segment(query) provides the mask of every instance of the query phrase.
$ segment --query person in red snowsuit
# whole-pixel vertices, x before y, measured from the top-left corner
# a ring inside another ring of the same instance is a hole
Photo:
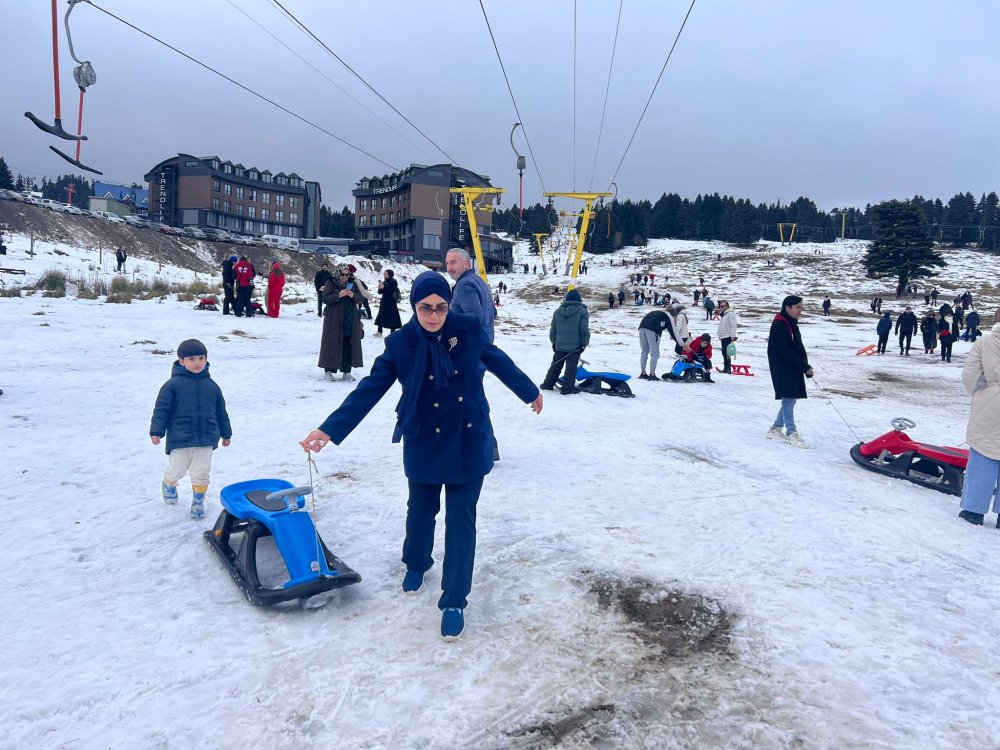
[[[236,285],[236,301],[234,312],[237,317],[253,317],[253,310],[251,301],[255,271],[253,266],[244,255],[233,268],[233,272]]]
[[[267,317],[278,318],[280,311],[281,299],[285,281],[285,276],[282,270],[279,262],[274,262],[271,267],[271,271],[268,279],[267,300]]]
[[[697,362],[703,365],[705,369],[705,382],[715,382],[711,379],[712,365],[711,358],[713,351],[711,344],[711,338],[710,334],[705,333],[689,342],[690,346],[690,350],[687,354],[686,361],[690,363]]]

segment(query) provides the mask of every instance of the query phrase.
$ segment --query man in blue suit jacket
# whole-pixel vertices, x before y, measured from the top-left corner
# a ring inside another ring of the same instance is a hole
[[[439,510],[441,487],[445,487],[446,514],[445,549],[442,592],[438,605],[442,612],[441,635],[447,639],[457,638],[464,628],[464,610],[471,587],[476,535],[476,507],[485,475],[493,469],[493,432],[479,368],[486,367],[538,414],[544,402],[538,388],[503,352],[489,342],[476,317],[449,312],[450,289],[444,278],[429,270],[417,277],[411,288],[411,304],[415,313],[411,320],[387,338],[385,352],[375,360],[370,373],[329,417],[299,444],[307,451],[319,451],[329,442],[340,444],[398,380],[404,390],[397,407],[397,422],[392,441],[402,438],[404,471],[410,488],[402,559],[407,567],[402,590],[413,595],[424,589],[424,574],[431,568],[435,518]]]

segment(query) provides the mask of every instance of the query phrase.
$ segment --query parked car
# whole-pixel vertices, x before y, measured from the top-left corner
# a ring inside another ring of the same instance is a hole
[[[60,206],[65,205],[60,202],[52,199],[41,199],[41,206],[47,208],[51,210],[59,210]]]
[[[247,236],[235,233],[232,233],[230,241],[234,244],[246,246],[249,246],[253,244],[251,238],[247,237]]]
[[[124,216],[125,223],[140,228],[147,228],[151,226],[151,222],[139,216],[133,215]]]
[[[21,193],[23,198],[24,202],[29,203],[35,205],[41,205],[41,200],[28,193]]]
[[[83,210],[71,204],[59,204],[57,210],[66,214],[81,215],[85,214]]]
[[[118,223],[125,224],[124,220],[121,216],[105,211],[97,210],[92,213],[99,218],[105,219],[114,223]]]
[[[208,239],[207,235],[202,230],[197,227],[184,227],[183,232],[187,237],[202,240]]]
[[[232,238],[230,234],[223,230],[215,228],[207,228],[202,230],[209,240],[219,242],[231,242]]]
[[[164,224],[160,224],[158,228],[159,232],[169,235],[179,235],[183,237],[184,233],[183,229]]]

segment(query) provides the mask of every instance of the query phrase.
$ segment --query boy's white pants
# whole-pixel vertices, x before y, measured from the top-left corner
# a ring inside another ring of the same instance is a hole
[[[171,451],[168,457],[168,464],[164,476],[164,481],[174,486],[186,473],[190,473],[192,485],[208,485],[213,453],[213,447],[190,447],[188,448],[176,448]]]

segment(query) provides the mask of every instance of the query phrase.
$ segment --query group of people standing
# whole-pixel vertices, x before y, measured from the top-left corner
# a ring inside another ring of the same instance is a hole
[[[893,333],[898,336],[900,356],[909,356],[913,337],[919,329],[925,354],[934,354],[940,342],[940,357],[942,362],[950,362],[955,341],[962,337],[973,342],[981,335],[979,328],[981,320],[978,312],[973,308],[964,319],[966,333],[962,333],[963,317],[958,306],[953,309],[949,304],[942,304],[936,316],[934,310],[928,310],[919,321],[909,305],[902,311],[893,324],[890,312],[884,312],[876,326],[876,333],[878,337],[877,354],[885,354],[889,335]]]
[[[224,293],[222,315],[233,314],[237,317],[253,317],[255,313],[252,297],[258,272],[252,262],[245,256],[230,255],[222,264],[223,289]],[[280,262],[272,259],[267,280],[266,306],[265,311],[268,317],[277,318],[280,314],[281,300],[286,279]]]

